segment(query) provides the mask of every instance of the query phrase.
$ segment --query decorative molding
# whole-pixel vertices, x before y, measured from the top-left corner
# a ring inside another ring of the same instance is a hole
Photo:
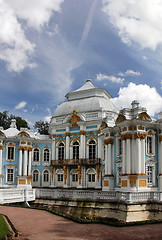
[[[101,132],[100,128],[99,130],[98,128],[97,133],[100,134]]]
[[[78,127],[77,121],[78,122],[81,120],[79,116],[78,117],[77,112],[74,108],[73,113],[72,117],[71,115],[71,120],[68,120],[68,122],[72,123],[72,127],[76,128],[77,127]]]
[[[121,180],[121,187],[127,187],[127,180]]]
[[[66,185],[67,175],[67,166],[63,166],[64,176],[64,182]]]
[[[86,131],[82,130],[80,130],[79,133],[81,135],[86,135]],[[97,129],[97,131],[98,131],[98,130]]]
[[[131,187],[132,188],[135,186],[137,178],[137,176],[129,176],[129,179]]]
[[[139,119],[146,120],[151,120],[150,116],[145,112],[143,112],[139,114],[137,118]]]
[[[162,140],[162,135],[160,135],[159,138],[159,142],[161,142]]]
[[[109,185],[109,181],[108,180],[104,180],[104,187],[108,187]]]
[[[65,132],[65,136],[68,137],[70,137],[70,132]]]
[[[79,184],[81,184],[81,166],[78,166],[78,170],[77,168],[78,172]]]
[[[124,121],[125,119],[126,121],[126,117],[124,115],[120,114],[119,114],[116,120],[116,124]]]
[[[0,145],[0,150],[3,150],[4,146],[2,145]]]
[[[138,128],[140,130],[144,130],[144,128],[141,124]]]
[[[113,138],[109,138],[104,140],[104,145],[113,144],[114,140],[113,142]]]
[[[97,173],[97,177],[99,183],[100,173],[100,165],[98,163],[96,166]]]
[[[144,139],[145,139],[147,135],[146,133],[145,133],[138,132],[134,133],[134,138],[137,139],[141,139],[139,140]]]
[[[146,187],[146,180],[139,180],[139,187]]]

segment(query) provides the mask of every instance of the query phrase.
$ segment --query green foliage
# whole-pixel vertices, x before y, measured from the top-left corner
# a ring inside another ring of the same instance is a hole
[[[48,135],[49,133],[49,123],[45,121],[45,122],[41,120],[40,120],[36,122],[34,126],[35,130],[36,128],[40,134]]]
[[[6,223],[2,215],[0,215],[0,239],[2,239],[5,235],[8,236],[10,235],[10,232]]]
[[[9,111],[3,111],[5,112],[0,112],[0,126],[1,126],[5,129],[9,128],[11,123],[11,119],[16,119],[16,124],[19,131],[21,127],[25,128],[29,128],[28,124],[25,120],[18,116],[12,115],[12,113],[9,117],[8,112]]]

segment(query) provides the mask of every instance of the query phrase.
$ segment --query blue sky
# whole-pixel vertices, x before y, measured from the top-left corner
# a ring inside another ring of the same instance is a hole
[[[65,100],[65,94],[82,86],[89,75],[94,85],[107,90],[112,96],[112,100],[119,109],[123,107],[130,107],[131,101],[136,99],[140,101],[141,106],[146,107],[150,115],[156,118],[158,112],[162,111],[162,35],[162,1],[156,0],[45,0],[0,0],[0,75],[1,89],[0,100],[1,104],[0,111],[9,110],[10,113],[23,117],[29,122],[30,128],[38,120],[48,120],[58,105]]]

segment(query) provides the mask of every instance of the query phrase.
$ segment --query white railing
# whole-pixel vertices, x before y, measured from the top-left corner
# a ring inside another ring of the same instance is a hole
[[[162,202],[162,193],[158,192],[120,192],[114,191],[110,192],[104,191],[94,190],[84,190],[58,189],[49,189],[37,188],[36,191],[36,198],[41,199],[56,199],[77,200],[93,200],[114,201],[122,201],[130,203],[137,202],[147,202],[149,201]]]
[[[12,189],[0,189],[0,204],[12,203],[21,202],[30,201],[34,201],[35,199],[35,189],[19,189],[16,188]]]

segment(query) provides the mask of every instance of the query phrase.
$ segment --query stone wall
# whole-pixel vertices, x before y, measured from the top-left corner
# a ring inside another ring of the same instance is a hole
[[[129,224],[147,222],[157,222],[162,221],[162,205],[159,203],[152,203],[154,202],[146,203],[127,203],[117,202],[95,201],[80,201],[64,200],[66,199],[60,200],[37,199],[32,203],[32,207],[38,208],[45,209],[58,214],[78,221],[87,222],[89,221],[94,222],[112,223],[117,225],[122,224]]]

